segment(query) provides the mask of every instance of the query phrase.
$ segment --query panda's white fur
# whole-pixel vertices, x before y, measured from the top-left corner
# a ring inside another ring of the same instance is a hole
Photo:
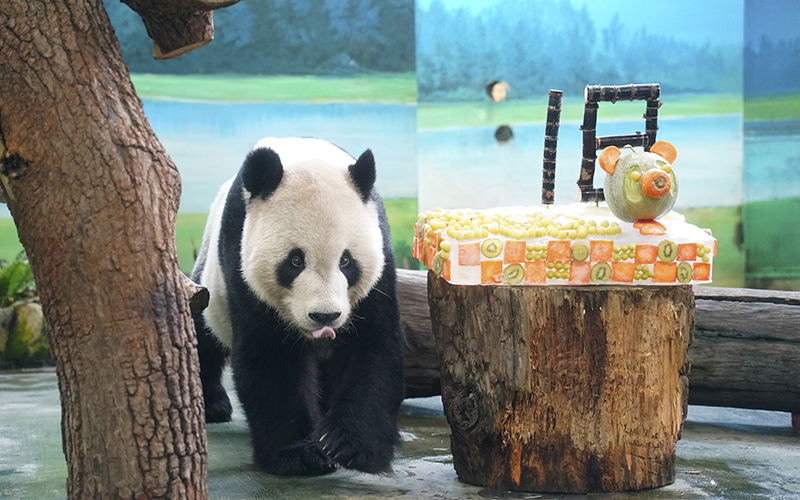
[[[263,471],[287,475],[313,475],[331,473],[340,466],[370,473],[388,473],[398,439],[397,416],[403,397],[403,354],[395,267],[386,212],[374,185],[376,177],[375,158],[369,149],[355,159],[330,143],[313,139],[269,139],[260,141],[246,157],[236,177],[221,187],[212,205],[202,245],[191,276],[209,289],[211,303],[201,316],[195,318],[200,372],[207,422],[229,422],[233,411],[221,377],[228,359],[233,369],[233,381],[251,433],[254,464]]]
[[[278,189],[264,200],[245,191],[244,195],[249,204],[242,237],[242,275],[246,284],[259,299],[276,310],[284,321],[309,338],[321,327],[309,317],[309,313],[341,313],[329,326],[334,330],[343,327],[349,319],[352,307],[367,295],[381,276],[384,264],[382,235],[378,222],[378,212],[374,202],[362,200],[348,173],[348,168],[356,159],[326,141],[303,138],[269,138],[258,142],[253,149],[270,148],[280,157],[284,172]],[[201,281],[210,291],[210,303],[203,316],[220,341],[227,346],[231,345],[232,328],[226,303],[226,290],[216,244],[207,245],[208,254]],[[278,283],[275,270],[293,248],[300,248],[305,254],[305,268],[288,289]],[[223,210],[233,178],[219,190],[210,210],[208,226],[204,236],[214,243],[218,239]],[[359,280],[351,288],[339,268],[341,254],[348,249],[361,271]]]
[[[222,185],[216,196],[210,208],[201,248],[207,252],[205,259],[206,264],[201,275],[200,283],[209,290],[209,305],[203,312],[204,318],[220,342],[227,347],[231,346],[233,331],[227,307],[227,291],[219,257],[218,241],[223,211],[228,193],[233,182],[233,178]]]

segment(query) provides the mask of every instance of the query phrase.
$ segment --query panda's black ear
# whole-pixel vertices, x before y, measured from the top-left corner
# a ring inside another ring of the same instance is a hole
[[[277,153],[271,149],[267,148],[258,148],[249,153],[244,162],[242,169],[242,179],[244,187],[253,197],[258,197],[265,199],[276,189],[282,180],[283,172],[283,166]]]
[[[356,163],[349,167],[349,174],[354,183],[357,190],[364,202],[368,200],[376,179],[375,163],[372,151],[368,149],[357,159]]]

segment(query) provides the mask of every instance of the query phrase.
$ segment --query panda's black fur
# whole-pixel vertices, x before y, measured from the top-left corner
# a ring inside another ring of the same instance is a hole
[[[308,339],[298,334],[295,328],[273,308],[263,302],[243,278],[242,261],[242,240],[248,210],[255,197],[265,200],[281,189],[283,167],[275,150],[257,147],[250,154],[229,188],[219,224],[219,235],[216,241],[205,240],[191,277],[199,283],[208,263],[209,245],[217,245],[219,264],[224,280],[232,337],[230,348],[221,343],[202,315],[195,320],[207,422],[223,422],[231,419],[231,406],[220,379],[226,359],[230,356],[235,388],[250,427],[255,465],[266,472],[283,475],[311,475],[328,473],[340,466],[370,473],[390,472],[394,448],[398,441],[397,415],[403,396],[403,364],[396,285],[396,274],[388,224],[381,200],[373,187],[375,179],[374,161],[369,150],[348,169],[353,186],[363,203],[375,203],[382,238],[383,268],[379,278],[367,295],[353,307],[347,327],[337,329],[335,338]],[[280,285],[291,288],[299,268],[291,266],[300,262],[290,252],[274,272]],[[358,262],[347,262],[348,254],[342,254],[341,261],[348,288],[360,279]],[[329,321],[321,312],[320,323]]]

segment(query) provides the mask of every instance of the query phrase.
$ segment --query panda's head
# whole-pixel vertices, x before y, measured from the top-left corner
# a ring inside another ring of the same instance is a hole
[[[370,195],[375,179],[375,165],[372,153],[368,150],[356,160],[340,150],[330,158],[317,159],[301,157],[298,161],[289,154],[284,155],[285,163],[274,149],[258,147],[247,156],[241,171],[247,209],[242,238],[242,269],[244,281],[259,299],[273,308],[290,327],[308,338],[335,338],[336,330],[347,326],[353,307],[368,294],[381,276],[384,264],[383,243],[377,207]]]

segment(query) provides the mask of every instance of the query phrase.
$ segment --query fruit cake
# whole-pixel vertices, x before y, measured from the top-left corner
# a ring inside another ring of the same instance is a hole
[[[712,260],[716,253],[716,240],[708,231],[686,222],[684,217],[672,211],[657,221],[625,222],[616,217],[606,206],[577,203],[563,206],[514,207],[485,210],[438,210],[421,213],[415,227],[413,256],[434,272],[453,284],[478,285],[560,285],[631,284],[661,285],[711,282]]]

